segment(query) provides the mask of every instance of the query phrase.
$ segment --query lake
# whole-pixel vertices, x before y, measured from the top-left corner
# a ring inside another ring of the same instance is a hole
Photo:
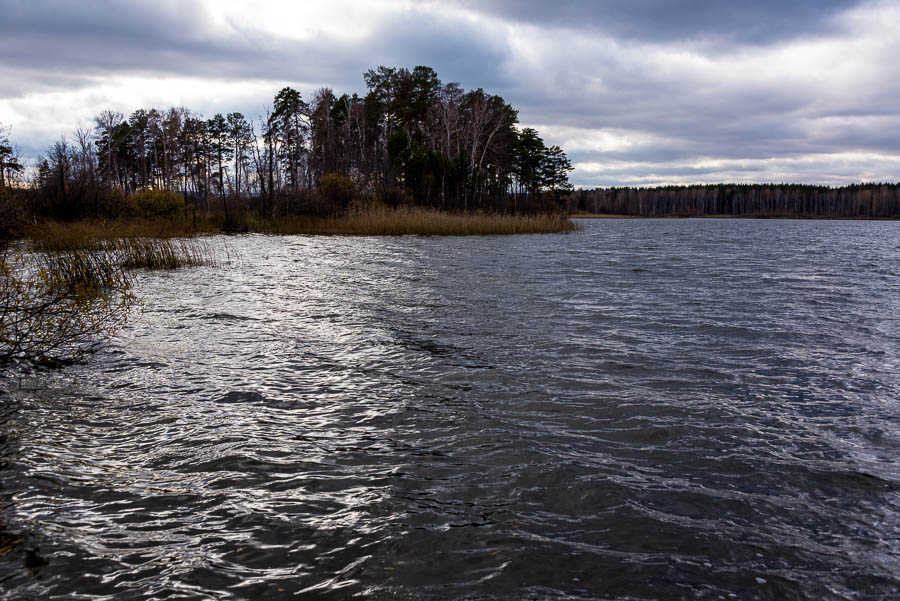
[[[499,237],[217,237],[208,241],[224,263],[217,267],[140,274],[141,312],[90,363],[47,372],[6,371],[0,379],[0,594],[5,599],[715,599],[886,599],[900,588],[900,221],[690,220],[589,220],[579,234]]]

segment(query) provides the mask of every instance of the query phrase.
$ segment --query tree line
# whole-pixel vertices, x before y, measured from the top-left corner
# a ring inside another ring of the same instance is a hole
[[[11,128],[0,123],[0,192],[13,185],[17,182],[24,169],[22,161],[17,151],[12,145],[9,138]]]
[[[200,211],[226,214],[243,207],[266,217],[302,213],[339,214],[347,209],[347,197],[355,195],[390,205],[408,204],[452,211],[488,210],[509,212],[559,209],[562,194],[571,189],[567,175],[573,169],[562,148],[546,145],[535,129],[518,127],[518,112],[501,97],[478,89],[466,91],[457,82],[443,83],[432,67],[393,68],[381,66],[364,73],[366,93],[338,94],[325,86],[308,100],[290,86],[278,91],[266,112],[252,119],[239,112],[219,113],[207,118],[184,107],[137,109],[127,116],[109,109],[97,114],[92,128],[81,129],[55,143],[37,162],[30,188],[30,206],[36,215],[63,219],[115,216],[127,207],[126,197],[148,189],[170,191],[183,196]],[[8,143],[0,148],[0,190],[10,187],[9,176],[23,173],[20,162],[14,163]],[[352,194],[321,194],[323,182],[333,189],[352,190]]]
[[[868,183],[838,187],[792,184],[723,184],[655,187],[651,188],[616,187],[579,191],[569,197],[569,208],[576,211],[649,217],[668,216],[703,216],[726,215],[738,216],[855,217],[900,217],[900,183]]]

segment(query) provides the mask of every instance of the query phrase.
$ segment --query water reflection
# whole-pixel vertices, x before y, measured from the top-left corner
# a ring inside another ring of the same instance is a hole
[[[143,276],[144,311],[92,364],[36,376],[31,390],[4,379],[3,531],[19,537],[0,558],[8,576],[0,585],[13,598],[294,598],[298,595],[337,598],[722,598],[882,598],[898,587],[897,422],[899,315],[896,224],[663,220],[590,222],[583,236],[446,238],[234,238],[229,243],[241,261],[228,267]]]

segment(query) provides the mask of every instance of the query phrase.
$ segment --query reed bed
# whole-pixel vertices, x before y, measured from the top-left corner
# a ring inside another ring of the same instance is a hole
[[[215,224],[203,221],[195,226],[192,222],[162,219],[120,219],[116,220],[89,220],[74,222],[43,222],[26,230],[25,236],[30,242],[33,249],[48,252],[59,252],[75,250],[91,250],[100,248],[109,241],[128,239],[157,239],[192,238],[201,235],[221,231]]]
[[[173,270],[186,267],[209,266],[216,266],[218,262],[206,243],[196,238],[164,239],[156,238],[122,238],[104,242],[104,250],[111,252],[121,266],[126,269]]]
[[[222,232],[213,222],[207,222],[201,229],[182,221],[143,219],[139,220],[87,221],[70,223],[48,222],[32,227],[27,236],[30,249],[35,253],[54,254],[86,251],[103,254],[125,269],[171,270],[186,267],[219,265],[217,258],[200,234]],[[554,233],[578,231],[583,227],[561,215],[514,215],[471,213],[462,214],[415,208],[390,209],[371,208],[356,211],[341,217],[291,216],[267,219],[251,218],[247,221],[248,231],[271,234],[351,235],[382,236],[411,235],[449,236]]]
[[[196,236],[196,232],[185,228],[180,224],[161,220],[129,221],[121,220],[108,222],[92,221],[69,223],[48,222],[34,227],[29,233],[29,245],[33,252],[51,255],[70,255],[74,253],[89,252],[101,255],[125,269],[171,270],[184,267],[213,266],[219,264],[206,242]]]
[[[499,235],[571,232],[581,230],[582,226],[562,216],[556,215],[509,215],[476,213],[456,214],[432,210],[411,208],[394,210],[376,209],[354,213],[343,217],[285,217],[273,220],[256,220],[249,223],[251,231],[274,234],[363,235],[381,236],[408,235],[458,236],[471,235]]]
[[[29,243],[33,252],[49,256],[72,256],[76,253],[90,253],[100,256],[124,269],[172,270],[184,267],[205,266],[216,266],[217,262],[214,255],[202,240],[194,238],[179,239],[169,238],[125,238],[100,240],[65,237],[33,239]]]

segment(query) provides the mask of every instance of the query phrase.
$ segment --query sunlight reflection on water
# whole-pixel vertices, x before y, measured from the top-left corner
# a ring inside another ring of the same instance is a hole
[[[455,598],[885,598],[900,585],[897,452],[900,387],[900,290],[896,223],[625,220],[590,222],[582,235],[461,238],[243,237],[210,241],[231,249],[229,266],[141,275],[144,311],[90,364],[30,377],[30,388],[4,379],[1,533],[13,533],[12,551],[0,554],[0,588],[11,598],[245,599],[306,597]]]

